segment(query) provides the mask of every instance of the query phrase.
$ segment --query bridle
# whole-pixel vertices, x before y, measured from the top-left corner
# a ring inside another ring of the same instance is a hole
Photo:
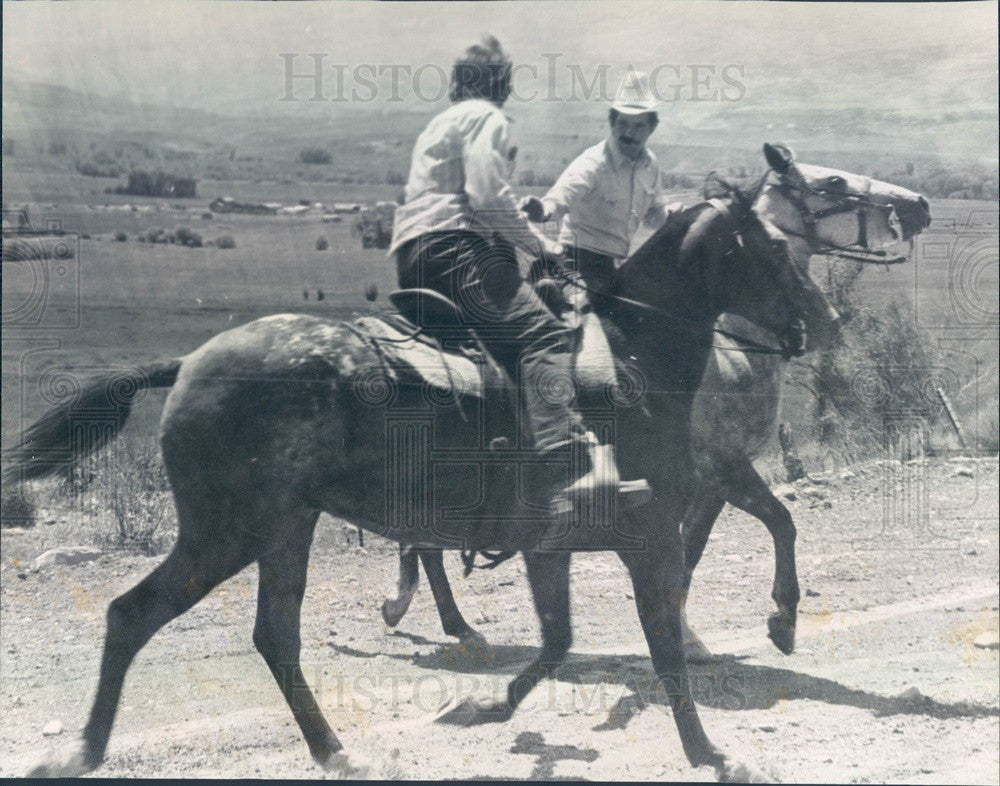
[[[794,208],[802,221],[805,231],[799,232],[774,224],[780,231],[787,235],[801,238],[809,244],[812,253],[835,256],[855,261],[887,265],[905,263],[906,256],[889,257],[884,250],[870,248],[868,241],[868,209],[873,209],[888,215],[894,210],[892,206],[875,202],[870,199],[871,179],[865,177],[865,191],[863,195],[835,193],[811,187],[802,180],[794,181],[784,173],[769,169],[755,189],[755,198],[761,194],[769,183],[771,171],[778,175],[778,183],[770,183]],[[852,212],[856,217],[858,229],[857,242],[847,245],[839,245],[824,241],[818,234],[817,225],[823,218]],[[807,205],[808,196],[815,196],[833,204],[815,211]]]

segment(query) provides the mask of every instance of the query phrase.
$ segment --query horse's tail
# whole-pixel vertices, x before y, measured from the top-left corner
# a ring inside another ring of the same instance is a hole
[[[25,430],[18,445],[8,454],[3,474],[4,485],[48,476],[98,450],[114,439],[129,417],[133,403],[140,392],[147,389],[171,387],[176,380],[182,361],[175,359],[96,377],[87,382],[77,393],[51,410]],[[97,428],[85,428],[82,439],[80,426]]]

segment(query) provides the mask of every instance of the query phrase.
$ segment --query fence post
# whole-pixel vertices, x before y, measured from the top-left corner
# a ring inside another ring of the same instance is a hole
[[[960,446],[963,450],[967,448],[967,445],[962,425],[957,416],[949,399],[944,391],[941,387],[937,387],[936,392],[943,405],[951,423],[956,433]]]

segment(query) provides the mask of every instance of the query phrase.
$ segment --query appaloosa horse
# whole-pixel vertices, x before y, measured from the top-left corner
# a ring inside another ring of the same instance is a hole
[[[754,469],[752,462],[772,439],[779,419],[785,369],[783,357],[749,350],[739,341],[720,333],[709,357],[692,409],[692,449],[698,481],[694,499],[681,527],[686,551],[685,586],[688,590],[714,524],[726,501],[760,519],[771,533],[775,547],[775,572],[772,595],[778,609],[768,620],[769,637],[785,655],[793,651],[799,595],[795,558],[796,531],[790,513]],[[883,264],[887,258],[871,252],[897,240],[909,240],[930,224],[929,204],[922,195],[888,183],[829,168],[794,162],[791,152],[782,146],[764,145],[770,170],[755,190],[754,210],[786,239],[793,261],[807,274],[811,255],[844,253],[852,259]],[[487,642],[463,618],[454,601],[439,549],[401,549],[397,596],[382,603],[383,619],[394,628],[410,606],[419,581],[418,557],[424,567],[446,635],[456,636],[465,647],[481,653]],[[774,343],[773,333],[737,315],[726,312],[716,325],[727,333],[754,339],[759,343]],[[684,620],[688,658],[703,659],[711,655]],[[806,349],[822,349],[822,337],[812,336]]]
[[[428,389],[424,381],[385,364],[377,343],[353,326],[302,315],[274,315],[220,334],[185,357],[137,370],[108,392],[111,377],[96,379],[27,430],[6,472],[8,481],[44,476],[97,444],[74,439],[74,413],[104,411],[120,427],[138,389],[172,386],[161,420],[161,449],[179,520],[177,543],[163,562],[135,587],[110,603],[96,698],[80,739],[65,743],[33,771],[34,775],[77,775],[97,768],[104,756],[127,669],[153,633],[253,561],[259,564],[258,606],[253,641],[272,672],[317,763],[354,776],[365,772],[332,732],[300,669],[299,617],[314,526],[322,510],[406,545],[522,551],[542,633],[542,651],[508,687],[506,700],[489,707],[461,701],[438,720],[468,725],[506,720],[535,685],[563,661],[570,646],[569,566],[572,549],[615,549],[628,569],[654,670],[666,688],[685,755],[693,766],[712,765],[720,779],[746,779],[749,772],[708,741],[693,701],[682,644],[684,560],[679,523],[691,500],[690,419],[692,402],[711,350],[716,317],[728,310],[784,336],[800,319],[814,336],[831,332],[831,307],[751,212],[735,202],[726,210],[704,204],[689,213],[686,233],[658,232],[620,270],[619,288],[604,321],[615,355],[645,382],[640,396],[608,395],[623,477],[647,477],[653,493],[650,503],[602,520],[549,521],[546,506],[532,506],[531,463],[540,459],[515,447],[481,446],[480,399]]]

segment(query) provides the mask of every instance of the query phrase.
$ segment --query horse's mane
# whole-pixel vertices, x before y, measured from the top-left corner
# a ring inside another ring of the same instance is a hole
[[[684,210],[679,216],[673,216],[655,232],[625,261],[625,265],[641,265],[654,260],[662,264],[677,263],[681,243],[696,221],[706,210],[713,208],[712,200],[721,200],[730,209],[733,220],[743,229],[763,229],[763,222],[753,209],[753,204],[766,180],[768,172],[761,178],[752,179],[738,185],[723,178],[716,172],[712,171],[706,177],[703,187],[703,200]],[[615,290],[620,282],[620,278],[616,283]]]
[[[702,194],[705,201],[713,198],[726,199],[732,199],[736,203],[750,210],[753,203],[760,194],[771,170],[766,170],[762,177],[754,178],[745,178],[738,183],[723,178],[718,172],[713,170],[706,175],[702,188]]]

